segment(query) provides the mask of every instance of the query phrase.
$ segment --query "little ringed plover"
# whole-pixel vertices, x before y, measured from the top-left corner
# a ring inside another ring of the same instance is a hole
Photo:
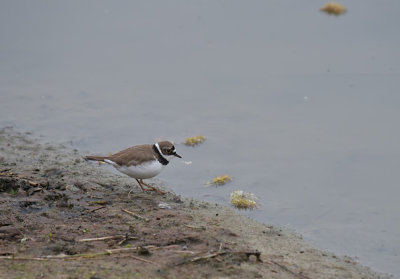
[[[104,162],[109,164],[116,168],[118,171],[136,179],[136,180],[143,191],[154,191],[161,195],[165,193],[143,182],[143,179],[146,179],[154,177],[160,173],[173,157],[183,158],[176,153],[173,143],[169,141],[160,141],[154,144],[136,145],[109,156],[86,156],[85,159],[90,160]]]

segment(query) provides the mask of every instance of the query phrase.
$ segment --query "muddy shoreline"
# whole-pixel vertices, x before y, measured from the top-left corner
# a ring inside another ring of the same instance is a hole
[[[347,257],[339,257],[329,252],[319,250],[304,242],[299,235],[271,226],[258,223],[225,207],[183,198],[164,188],[168,192],[164,197],[153,193],[143,193],[132,178],[113,174],[82,159],[85,154],[61,145],[43,143],[28,134],[18,132],[11,128],[2,128],[0,132],[0,278],[210,278],[392,278],[388,275],[377,273]]]

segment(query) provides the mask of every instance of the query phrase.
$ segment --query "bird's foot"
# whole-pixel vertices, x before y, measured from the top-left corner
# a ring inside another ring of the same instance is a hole
[[[153,191],[160,195],[164,195],[166,193],[150,185],[145,183],[141,180],[137,180],[139,184],[139,185],[143,191]],[[146,188],[142,187],[144,186],[148,187]]]

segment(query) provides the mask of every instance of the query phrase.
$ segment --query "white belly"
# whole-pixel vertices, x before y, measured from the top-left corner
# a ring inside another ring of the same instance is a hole
[[[112,163],[110,162],[114,167],[122,173],[123,173],[131,177],[138,179],[144,179],[151,178],[157,175],[163,170],[165,166],[160,163],[156,160],[152,161],[150,161],[150,162],[135,166],[131,166],[127,167],[118,165],[113,162]]]

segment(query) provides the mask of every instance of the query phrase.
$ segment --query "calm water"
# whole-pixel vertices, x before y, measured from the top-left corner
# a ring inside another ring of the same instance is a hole
[[[259,210],[243,213],[260,221],[294,229],[318,247],[356,257],[364,264],[400,277],[400,189],[399,181],[400,153],[400,31],[400,1],[344,1],[349,13],[340,17],[328,16],[318,11],[324,1],[271,1],[126,1],[1,1],[0,9],[0,126],[12,125],[23,131],[33,131],[50,141],[67,142],[76,148],[92,153],[110,153],[135,144],[148,143],[161,138],[182,142],[186,137],[201,134],[207,137],[207,143],[194,149],[177,144],[178,151],[190,165],[178,159],[158,177],[160,182],[182,195],[229,205],[229,194],[236,189],[254,192],[261,206]],[[225,173],[234,177],[234,181],[220,188],[204,187],[204,183],[213,177]]]

